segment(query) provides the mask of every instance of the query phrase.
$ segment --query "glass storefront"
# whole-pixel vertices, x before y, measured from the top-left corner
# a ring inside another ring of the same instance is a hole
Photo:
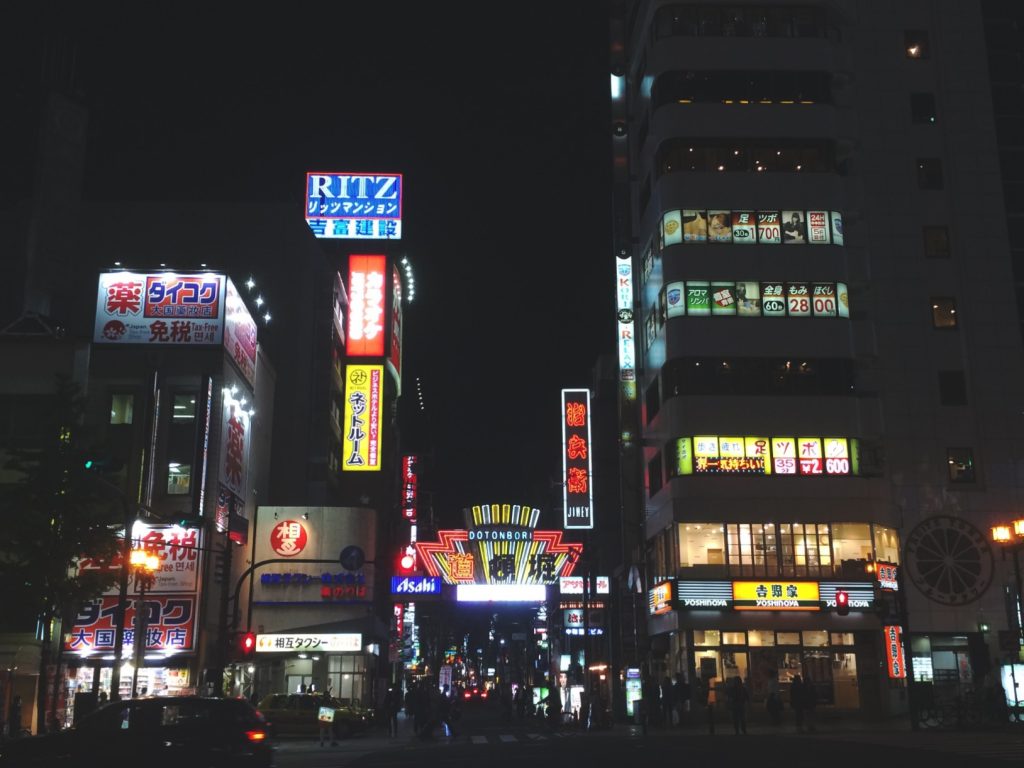
[[[784,700],[788,700],[789,689],[796,674],[814,684],[819,704],[853,710],[860,706],[857,679],[857,658],[854,647],[854,632],[829,632],[825,630],[784,631],[763,630],[729,631],[694,629],[691,633],[695,673],[702,678],[715,677],[717,686],[724,687],[731,678],[738,676],[743,678],[754,702],[764,702],[772,680],[777,680]]]

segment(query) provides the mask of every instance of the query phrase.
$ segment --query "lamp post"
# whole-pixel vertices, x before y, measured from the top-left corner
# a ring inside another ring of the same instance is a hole
[[[134,659],[131,694],[132,699],[137,695],[139,670],[144,662],[146,641],[146,618],[145,597],[146,589],[150,587],[155,579],[155,573],[160,567],[160,560],[157,555],[144,549],[132,549],[129,563],[135,575],[136,584],[138,589],[138,596],[135,607],[135,618]]]
[[[991,527],[991,535],[994,542],[1012,551],[1014,569],[1015,585],[1015,593],[1013,603],[1015,616],[1012,617],[1017,627],[1017,636],[1016,653],[1010,670],[1013,677],[1015,707],[1018,711],[1021,704],[1017,694],[1019,687],[1015,678],[1015,672],[1017,665],[1021,660],[1021,650],[1024,646],[1024,607],[1021,603],[1024,599],[1020,563],[1020,552],[1024,545],[1024,519],[1015,519],[1009,523],[998,524]]]

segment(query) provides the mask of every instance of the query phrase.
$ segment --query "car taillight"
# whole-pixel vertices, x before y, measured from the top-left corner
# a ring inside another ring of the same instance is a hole
[[[488,694],[486,691],[480,693],[481,698],[487,698]]]
[[[262,730],[250,730],[245,732],[248,741],[253,742],[261,742],[267,738],[267,733]]]
[[[471,693],[467,691],[463,694],[465,699],[467,699],[471,698]]]

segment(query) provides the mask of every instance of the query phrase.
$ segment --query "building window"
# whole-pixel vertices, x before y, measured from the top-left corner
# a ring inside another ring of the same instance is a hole
[[[867,563],[873,558],[872,543],[870,525],[866,523],[833,523],[832,528],[832,544],[835,560],[843,576],[853,578],[863,578],[866,572]]]
[[[649,496],[653,498],[662,487],[663,483],[662,457],[659,452],[648,464]]]
[[[974,483],[976,478],[972,449],[963,447],[947,448],[947,462],[950,482],[957,483]]]
[[[955,329],[957,325],[956,305],[955,300],[951,297],[933,297],[931,301],[932,307],[932,311],[933,327],[937,329]]]
[[[707,172],[780,173],[817,172],[837,173],[835,141],[822,138],[743,138],[729,141],[721,138],[671,138],[659,145],[655,160],[655,172],[658,178],[664,175],[679,172]],[[641,211],[645,208],[644,190],[641,189]]]
[[[938,372],[940,404],[944,406],[963,406],[968,404],[965,374],[962,370],[945,370]]]
[[[133,423],[134,394],[119,393],[111,395],[110,422],[111,425],[129,425]]]
[[[913,59],[921,59],[928,58],[929,52],[928,33],[924,30],[906,30],[904,33],[904,46],[906,57]]]
[[[911,109],[911,118],[913,123],[922,124],[932,124],[936,122],[936,106],[934,94],[925,92],[926,93],[913,93],[910,95]]]
[[[185,495],[190,492],[191,466],[177,462],[171,462],[168,464],[167,487],[167,495]]]
[[[172,419],[175,424],[194,420],[196,409],[196,395],[193,393],[184,393],[180,394],[175,394],[173,400],[173,412]]]
[[[647,389],[645,394],[646,416],[646,421],[649,424],[659,411],[660,406],[659,387],[658,379],[656,378]]]
[[[874,541],[875,559],[883,562],[896,564],[900,564],[900,551],[899,538],[897,533],[894,529],[874,524],[873,529]]]
[[[721,566],[725,565],[724,526],[718,523],[680,523],[678,527],[679,543],[679,567],[686,568],[705,566]]]
[[[927,226],[923,228],[925,256],[929,258],[949,258],[951,254],[949,232],[947,226]]]
[[[917,175],[919,188],[927,190],[938,190],[943,188],[943,178],[941,161],[937,158],[917,158]]]

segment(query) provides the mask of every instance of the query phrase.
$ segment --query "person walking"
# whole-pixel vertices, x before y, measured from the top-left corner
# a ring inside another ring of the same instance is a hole
[[[790,705],[793,710],[797,732],[803,732],[804,728],[804,713],[805,701],[804,684],[801,676],[798,674],[793,677],[790,688]]]
[[[708,677],[703,683],[704,689],[703,696],[709,734],[715,735],[715,710],[717,703],[717,694],[715,686],[716,677]]]
[[[662,717],[665,728],[672,728],[675,713],[674,696],[674,691],[671,678],[666,674],[663,678],[660,688],[660,700]]]
[[[686,724],[686,716],[690,705],[691,691],[690,685],[683,673],[680,672],[676,674],[676,678],[673,688],[673,698],[677,711],[677,718],[679,726],[682,727]]]
[[[20,738],[22,729],[22,698],[20,694],[13,697],[8,716],[8,737],[13,739]]]
[[[813,681],[808,675],[803,684],[803,696],[804,716],[805,722],[808,732],[815,732],[816,728],[815,721],[815,710],[817,702],[817,695],[815,686]]]
[[[394,686],[390,686],[387,691],[384,698],[383,705],[384,712],[388,723],[388,733],[389,737],[393,738],[398,736],[398,717],[401,701],[401,694]]]
[[[747,734],[746,719],[746,708],[748,697],[748,693],[742,678],[738,675],[730,679],[728,689],[728,693],[729,705],[731,710],[735,735]]]
[[[766,707],[771,723],[776,726],[782,725],[782,718],[783,704],[779,688],[777,671],[773,670],[769,677],[767,689]]]

